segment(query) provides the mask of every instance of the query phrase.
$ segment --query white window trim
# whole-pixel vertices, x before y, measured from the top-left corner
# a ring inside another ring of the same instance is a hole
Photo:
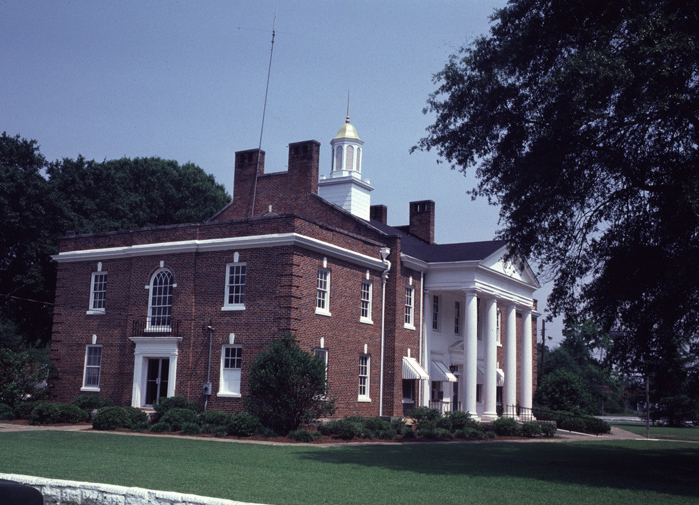
[[[372,316],[373,300],[373,283],[370,281],[363,280],[361,287],[362,290],[360,296],[360,322],[368,324],[373,324]],[[364,300],[362,297],[364,285],[368,285],[368,305],[367,309],[368,317],[361,316],[361,305]]]
[[[92,272],[91,276],[90,287],[90,294],[89,307],[86,313],[88,315],[104,315],[106,312],[106,297],[105,300],[105,308],[94,308],[94,301],[95,289],[94,291],[95,283],[95,279],[97,275],[103,275],[107,276],[108,272],[104,271],[98,271],[96,272]],[[106,286],[105,288],[105,297],[106,295]]]
[[[358,394],[358,402],[371,402],[370,393],[370,388],[371,382],[370,378],[371,368],[371,356],[367,354],[360,354],[360,364],[361,362],[361,358],[366,358],[366,387],[365,385],[366,394],[364,395]],[[364,377],[363,375],[358,375],[358,388],[359,386],[359,378]]]
[[[440,304],[441,300],[439,295],[433,295],[432,312],[432,330],[440,333],[441,329]]]
[[[416,329],[414,325],[415,317],[415,288],[411,286],[405,286],[404,305],[404,328],[412,330]],[[410,306],[410,322],[405,322],[406,310]],[[409,290],[411,293],[410,302],[411,302],[408,306],[407,300],[407,296]]]
[[[221,350],[221,354],[219,376],[219,390],[216,397],[229,398],[241,398],[243,394],[234,392],[221,390],[224,384],[223,377],[224,368],[225,352],[225,348],[238,348],[242,349],[242,345],[229,345],[227,344],[222,346]],[[240,387],[242,392],[242,355],[241,355],[240,380]]]
[[[82,386],[79,391],[88,392],[100,392],[100,386],[102,362],[102,345],[87,345],[85,351],[84,363],[83,372]],[[85,382],[86,378],[88,353],[90,348],[100,348],[100,363],[98,375],[98,386],[85,386]]]
[[[319,315],[328,316],[332,315],[329,308],[330,300],[330,295],[331,273],[329,269],[320,267],[317,271],[316,282],[316,294],[315,313]],[[323,272],[327,273],[326,287],[325,292],[325,308],[318,308],[318,279],[322,271]]]
[[[221,309],[223,311],[238,311],[245,310],[245,303],[229,303],[230,287],[229,281],[230,277],[230,271],[232,267],[238,266],[242,266],[246,267],[245,280],[244,288],[246,288],[247,282],[247,264],[244,262],[236,262],[232,263],[228,263],[226,266],[225,287],[224,292],[224,304]]]

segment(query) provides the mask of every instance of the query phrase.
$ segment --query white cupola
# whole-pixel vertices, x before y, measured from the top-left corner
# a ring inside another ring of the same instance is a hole
[[[318,186],[318,192],[319,196],[359,217],[368,221],[370,217],[370,192],[374,189],[370,184],[370,180],[361,180],[362,168],[363,146],[364,142],[360,139],[354,126],[350,122],[348,103],[348,112],[345,123],[340,129],[335,138],[331,140],[332,160],[331,172],[329,177],[321,176]]]

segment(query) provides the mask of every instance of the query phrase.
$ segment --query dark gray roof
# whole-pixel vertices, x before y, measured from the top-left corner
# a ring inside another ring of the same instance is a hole
[[[447,244],[429,244],[394,227],[372,220],[370,224],[385,233],[393,236],[397,235],[401,237],[402,252],[413,257],[430,263],[435,262],[470,261],[483,260],[507,244],[501,240],[492,241],[470,242]]]

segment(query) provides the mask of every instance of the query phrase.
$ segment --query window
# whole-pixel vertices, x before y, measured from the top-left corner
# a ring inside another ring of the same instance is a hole
[[[147,328],[152,329],[169,329],[171,324],[171,315],[173,292],[173,275],[168,269],[160,269],[152,276],[150,287],[150,293],[149,314]]]
[[[369,382],[370,360],[370,356],[366,355],[360,355],[359,360],[359,388],[358,401],[370,401],[369,394]]]
[[[360,321],[367,323],[373,323],[372,318],[372,296],[373,286],[371,282],[367,281],[362,281],[361,288],[361,310]]]
[[[405,314],[404,325],[406,328],[415,329],[414,324],[414,288],[411,286],[407,286],[405,290]]]
[[[432,317],[432,329],[436,331],[440,330],[439,307],[439,298],[438,294],[433,296]]]
[[[497,312],[496,337],[496,341],[497,345],[502,345],[501,332],[501,313],[499,309]]]
[[[457,336],[461,334],[460,325],[461,327],[461,315],[460,302],[456,300],[455,304],[454,313],[454,332]]]
[[[482,401],[482,384],[477,384],[476,387],[476,401],[477,403],[481,403]]]
[[[92,272],[91,287],[89,307],[88,314],[100,314],[105,313],[106,290],[107,284],[107,272]]]
[[[403,399],[403,403],[414,403],[415,393],[415,381],[410,379],[402,379]]]
[[[242,346],[231,346],[227,345],[222,348],[221,378],[218,396],[240,396],[241,386],[242,350]]]
[[[82,390],[99,391],[102,347],[97,345],[88,345],[86,349],[84,375],[83,387]]]
[[[317,285],[316,308],[316,313],[326,315],[330,315],[329,306],[330,273],[330,271],[319,267],[317,277]]]
[[[325,364],[325,380],[327,381],[328,359],[328,350],[326,349],[317,348],[315,349],[314,350],[314,356],[320,357],[323,361]]]
[[[225,301],[222,310],[243,310],[245,306],[246,263],[232,263],[227,265],[226,272]]]
[[[443,386],[441,381],[431,381],[431,400],[434,402],[443,401],[444,395]]]

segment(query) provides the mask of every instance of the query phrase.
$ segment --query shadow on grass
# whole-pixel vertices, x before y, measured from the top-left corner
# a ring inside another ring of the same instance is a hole
[[[479,477],[531,479],[560,484],[572,484],[603,488],[643,490],[678,496],[699,497],[699,447],[679,444],[630,441],[620,442],[513,444],[496,443],[480,444],[417,444],[394,446],[357,446],[332,448],[325,451],[302,452],[299,457],[318,462],[341,465],[354,465],[430,475],[445,475]]]

